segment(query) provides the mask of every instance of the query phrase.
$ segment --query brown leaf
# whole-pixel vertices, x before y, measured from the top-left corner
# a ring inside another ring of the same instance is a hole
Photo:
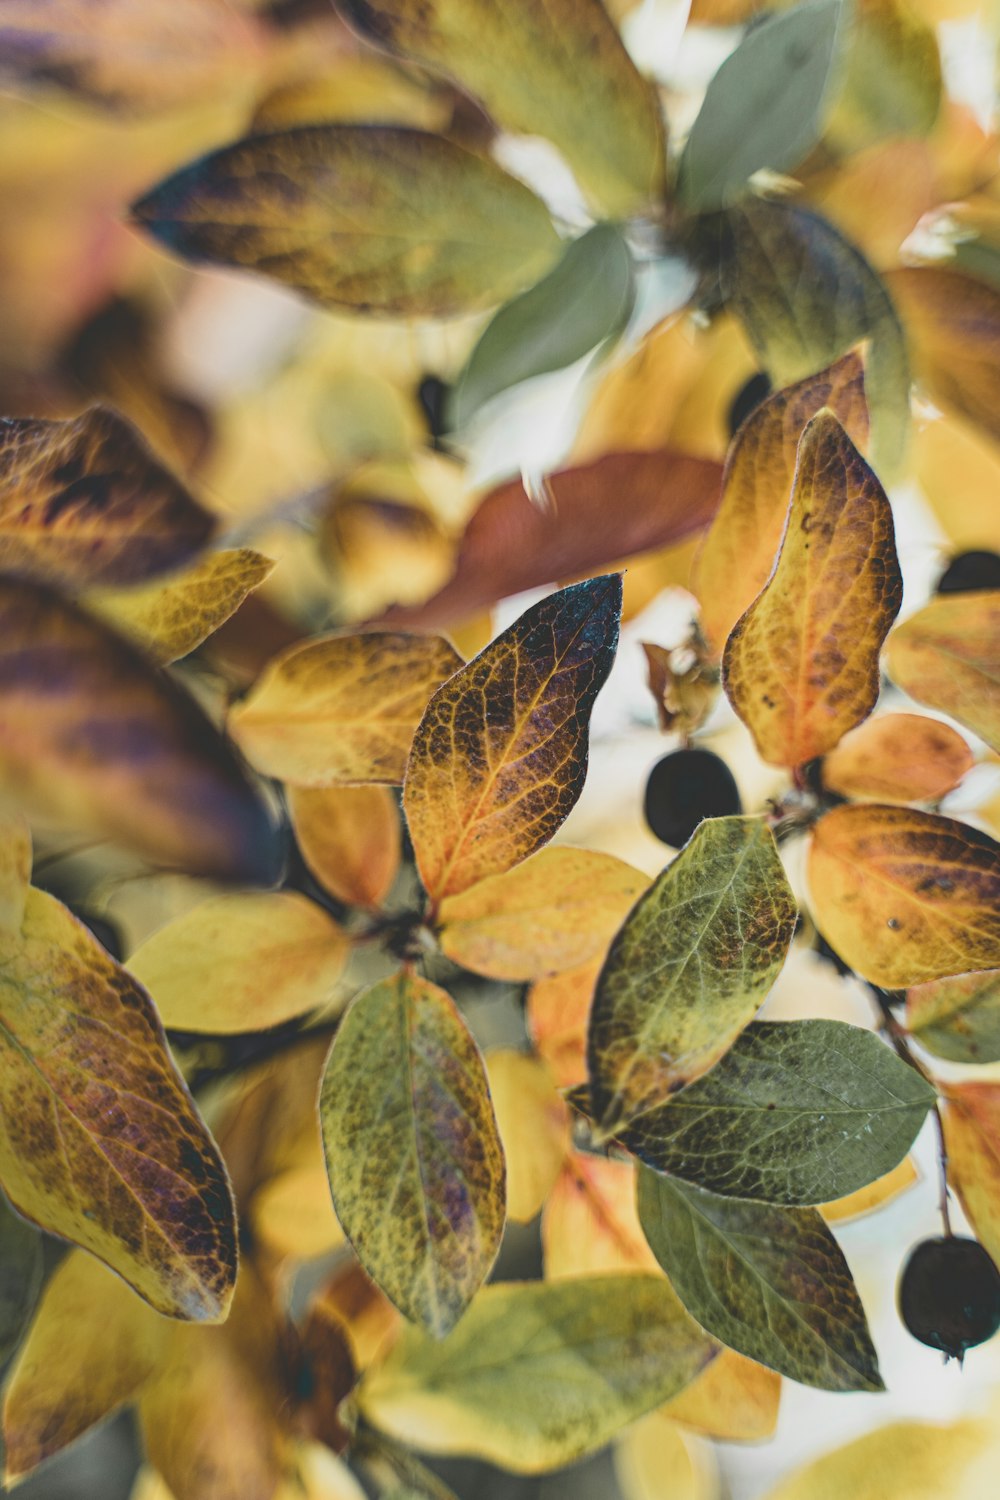
[[[893,630],[887,645],[887,667],[894,681],[919,702],[949,714],[988,742],[995,749],[1000,750],[1000,593],[992,590],[939,596]]]
[[[968,419],[993,438],[1000,438],[1000,360],[997,355],[997,342],[1000,337],[1000,289],[955,271],[933,267],[906,267],[891,271],[885,279],[905,321],[918,376],[933,400],[945,409]]]
[[[809,422],[800,440],[788,523],[776,567],[765,588],[735,626],[726,645],[722,679],[733,706],[750,729],[761,756],[771,764],[798,766],[829,750],[873,709],[879,690],[879,651],[902,600],[902,580],[896,556],[891,508],[879,482],[831,411],[823,411]]]
[[[401,826],[396,800],[388,787],[378,785],[318,787],[287,787],[287,802],[295,836],[305,864],[321,886],[345,904],[366,907],[378,907],[393,885],[401,859]]]
[[[321,1293],[309,1306],[301,1336],[301,1353],[304,1363],[309,1394],[299,1409],[299,1421],[309,1436],[323,1443],[335,1453],[343,1453],[351,1441],[351,1433],[341,1420],[338,1408],[356,1384],[358,1375],[346,1326]]]
[[[953,789],[975,762],[968,744],[953,728],[928,717],[902,713],[891,713],[872,718],[852,731],[824,759],[822,773],[825,787],[850,798],[869,798],[891,802],[936,801]]]

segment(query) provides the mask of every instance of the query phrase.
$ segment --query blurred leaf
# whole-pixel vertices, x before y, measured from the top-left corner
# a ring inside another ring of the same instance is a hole
[[[772,14],[750,30],[712,78],[680,159],[678,171],[678,195],[687,208],[698,211],[718,210],[741,192],[752,175],[764,167],[780,173],[797,165],[820,137],[831,77],[844,43],[841,0],[806,0],[788,11]]]
[[[294,891],[224,893],[204,901],[153,933],[127,960],[128,969],[151,994],[164,1025],[173,1030],[218,1033],[260,1031],[319,1007],[328,1000],[345,966],[350,948],[348,937],[321,907]]]
[[[451,408],[453,426],[462,429],[482,405],[501,392],[522,381],[572,365],[606,340],[616,339],[630,318],[635,293],[631,258],[626,240],[616,224],[599,223],[568,245],[556,267],[534,287],[508,303],[496,313],[480,337],[456,383]]]
[[[894,989],[979,968],[1000,967],[1000,846],[977,829],[951,819],[920,811],[878,804],[839,807],[821,818],[814,828],[808,866],[811,907],[818,928],[842,959],[870,982]]]
[[[373,632],[359,635],[321,636],[292,647],[269,663],[248,696],[230,710],[227,728],[242,750],[259,770],[297,785],[326,786],[340,783],[401,782],[413,735],[432,693],[463,664],[451,644],[442,637]]]
[[[482,1061],[468,1029],[449,996],[441,988],[403,972],[365,991],[352,1005],[338,1029],[322,1085],[319,1111],[336,1214],[367,1272],[407,1317],[423,1324],[438,1339],[455,1324],[489,1272],[498,1251],[504,1223],[504,1159]]]
[[[800,439],[788,521],[775,569],[764,588],[732,630],[723,656],[723,684],[734,709],[750,730],[761,757],[770,764],[798,767],[834,748],[843,735],[871,713],[880,691],[879,653],[902,601],[902,579],[896,555],[892,511],[884,490],[832,412],[825,410],[810,420]]]
[[[995,1481],[995,1428],[987,1421],[971,1419],[946,1425],[902,1421],[877,1428],[816,1459],[793,1473],[767,1494],[766,1500],[857,1500],[936,1500],[945,1493],[955,1500],[989,1500]]]
[[[567,1158],[544,1206],[541,1228],[545,1280],[553,1281],[631,1271],[654,1271],[658,1266],[643,1236],[636,1209],[635,1166],[629,1162],[574,1152]]]
[[[894,629],[887,644],[887,668],[894,681],[915,699],[955,718],[1000,751],[1000,592],[986,591],[938,596]]]
[[[310,1389],[300,1413],[300,1418],[311,1437],[322,1442],[335,1453],[343,1453],[350,1443],[351,1434],[341,1419],[339,1408],[356,1384],[358,1377],[346,1325],[321,1294],[310,1302],[301,1331],[301,1355],[309,1377]]]
[[[364,1379],[357,1395],[362,1414],[372,1425],[425,1452],[470,1454],[522,1474],[546,1472],[598,1450],[627,1423],[664,1402],[689,1383],[714,1356],[717,1347],[686,1314],[666,1281],[656,1276],[638,1274],[489,1286],[479,1295],[460,1324],[442,1342],[408,1329],[383,1364]]]
[[[481,100],[499,125],[511,130],[547,138],[559,147],[589,197],[610,216],[634,215],[653,205],[663,190],[664,156],[663,125],[655,89],[641,78],[599,0],[560,0],[540,6],[532,0],[506,0],[501,7],[489,0],[372,0],[338,0],[338,7],[367,35],[389,48],[454,78],[464,90]]]
[[[441,903],[439,915],[441,948],[449,957],[469,970],[495,978],[523,981],[578,967],[603,951],[639,895],[649,886],[648,877],[613,856],[565,847],[544,849],[511,870],[482,881]]]
[[[847,1222],[866,1216],[896,1198],[919,1180],[919,1175],[911,1156],[907,1156],[893,1169],[866,1186],[834,1201],[819,1205],[820,1212],[827,1223]]]
[[[876,1391],[884,1389],[861,1302],[842,1252],[816,1210],[785,1208],[722,1197],[640,1168],[638,1197],[640,1218],[649,1242],[686,1307],[708,1331],[732,1348],[804,1384],[829,1390]]]
[[[412,316],[445,316],[495,304],[543,274],[559,254],[560,243],[543,202],[493,162],[440,137],[388,126],[316,125],[251,137],[204,157],[166,180],[132,206],[135,220],[172,252],[196,263],[222,264],[269,275],[327,306]]]
[[[595,985],[604,963],[604,955],[578,968],[537,981],[529,989],[526,1002],[526,1023],[536,1050],[548,1065],[557,1086],[563,1088],[579,1084],[586,1074],[586,1031]]]
[[[903,0],[854,0],[845,37],[840,79],[823,138],[838,151],[851,152],[889,137],[905,135],[924,136],[930,132],[938,115],[942,94],[942,71],[935,28]]]
[[[352,1257],[346,1261],[341,1260],[337,1269],[323,1287],[320,1294],[331,1315],[338,1316],[348,1327],[357,1366],[363,1369],[374,1362],[396,1338],[402,1325],[400,1314],[364,1272],[357,1260]]]
[[[696,1381],[663,1409],[663,1414],[715,1440],[753,1442],[772,1436],[777,1423],[782,1381],[776,1372],[729,1349],[724,1349]]]
[[[685,848],[638,901],[611,946],[597,986],[587,1035],[590,1098],[598,1130],[605,1139],[711,1069],[754,1015],[780,971],[795,927],[796,909],[770,831],[759,818],[726,817],[705,820]]]
[[[1000,968],[949,977],[913,987],[907,992],[906,1027],[920,1044],[936,1055],[955,1062],[980,1064],[1000,1061]]]
[[[236,1271],[235,1221],[230,1189],[221,1160],[169,1055],[158,1018],[145,992],[56,899],[32,889],[20,933],[0,933],[0,1002],[4,1111],[0,1128],[0,1182],[17,1209],[42,1227],[92,1251],[128,1281],[157,1310],[172,1317],[215,1322],[226,1315]]]
[[[929,717],[902,713],[889,713],[872,718],[847,734],[822,763],[823,786],[846,797],[879,799],[891,802],[937,801],[956,786],[973,765],[974,758],[966,741],[953,728]]]
[[[506,1164],[507,1216],[516,1223],[527,1223],[538,1214],[558,1175],[569,1148],[568,1112],[545,1066],[530,1054],[500,1048],[486,1055],[487,1076]]]
[[[615,1447],[614,1458],[615,1472],[624,1500],[662,1500],[666,1495],[672,1500],[715,1500],[721,1493],[717,1471],[711,1452],[687,1436],[661,1413],[652,1413],[628,1429]]]
[[[985,1082],[947,1084],[942,1088],[946,1104],[943,1115],[949,1184],[956,1192],[975,1234],[995,1261],[1000,1259],[1000,1085]]]
[[[456,544],[427,506],[430,502],[410,467],[373,463],[365,466],[339,489],[321,520],[316,539],[317,546],[336,583],[338,608],[348,620],[368,618],[395,604],[420,604],[434,594],[452,574]]]
[[[344,1235],[331,1203],[328,1176],[323,1162],[317,1126],[316,1132],[317,1160],[314,1165],[295,1166],[269,1179],[253,1196],[249,1214],[253,1236],[267,1253],[280,1259],[309,1260],[325,1255],[344,1245]]]
[[[0,1196],[0,1362],[6,1363],[16,1347],[34,1308],[41,1285],[43,1268],[41,1237],[36,1229],[13,1211]]]
[[[381,785],[318,787],[287,787],[287,800],[294,833],[305,864],[321,886],[345,904],[366,907],[378,907],[392,887],[401,861],[401,826],[395,798],[388,787]]]
[[[537,603],[438,690],[429,703],[415,735],[406,775],[403,803],[420,877],[434,905],[516,865],[545,844],[561,825],[579,797],[586,776],[590,711],[611,667],[617,646],[622,593],[621,575],[606,575],[556,592]]]
[[[0,807],[0,928],[17,933],[22,924],[32,871],[32,839],[30,826],[22,814],[11,808]]]
[[[958,272],[934,267],[907,267],[890,271],[886,282],[905,322],[918,378],[937,405],[966,418],[994,439],[1000,438],[1000,359],[997,354],[997,342],[1000,337],[1000,289]]]

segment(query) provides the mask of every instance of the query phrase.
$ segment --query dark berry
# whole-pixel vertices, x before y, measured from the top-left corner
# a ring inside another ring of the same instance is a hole
[[[1000,554],[987,550],[969,550],[952,558],[937,584],[937,592],[941,594],[1000,589]]]
[[[733,437],[743,423],[771,393],[771,382],[766,372],[758,371],[751,376],[735,395],[729,408],[728,420],[730,437]]]
[[[975,1240],[965,1237],[930,1238],[916,1245],[903,1267],[898,1289],[898,1305],[902,1321],[913,1336],[930,1347],[942,1350],[947,1356],[961,1359],[968,1348],[981,1344],[1000,1330],[1000,1272],[985,1249]]]
[[[122,940],[117,928],[106,919],[86,911],[81,911],[76,914],[105,950],[115,959],[121,962],[124,950]]]
[[[428,374],[420,380],[417,390],[417,397],[427,423],[429,433],[434,447],[439,447],[442,440],[448,433],[447,406],[450,391],[450,387],[436,375]]]
[[[650,773],[645,792],[644,807],[646,820],[653,834],[666,844],[679,848],[686,843],[704,818],[739,814],[741,803],[736,783],[728,766],[718,755],[706,749],[688,748],[670,753],[657,762]]]

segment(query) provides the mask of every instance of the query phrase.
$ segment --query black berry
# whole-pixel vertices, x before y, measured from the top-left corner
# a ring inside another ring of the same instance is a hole
[[[953,557],[938,582],[936,591],[941,594],[1000,589],[1000,554],[986,550],[970,550]]]
[[[736,394],[731,403],[728,416],[729,432],[732,438],[743,423],[771,393],[771,382],[766,372],[758,371],[749,378]]]
[[[667,845],[679,847],[686,843],[704,818],[738,814],[741,810],[740,796],[730,769],[718,755],[706,749],[688,748],[670,753],[657,762],[650,773],[645,792],[644,807],[646,820],[653,834]]]
[[[976,1241],[967,1237],[952,1236],[924,1240],[913,1249],[903,1268],[898,1289],[898,1305],[902,1321],[913,1336],[929,1346],[943,1351],[947,1356],[961,1359],[967,1349],[985,1342],[1000,1329],[1000,1272],[985,1249]]]
[[[420,381],[417,388],[417,397],[427,423],[432,444],[436,449],[440,446],[448,431],[447,408],[450,387],[436,375],[427,374]]]

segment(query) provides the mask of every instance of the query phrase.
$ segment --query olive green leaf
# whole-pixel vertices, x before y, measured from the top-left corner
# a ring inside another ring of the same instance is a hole
[[[541,276],[557,257],[561,244],[542,201],[488,158],[475,155],[447,139],[398,127],[318,124],[251,137],[202,158],[157,186],[132,208],[136,220],[173,252],[191,261],[226,265],[269,275],[325,305],[408,315],[442,316],[496,304]]]
[[[876,1391],[884,1389],[862,1305],[845,1258],[818,1211],[773,1206],[726,1198],[640,1168],[638,1191],[639,1219],[652,1249],[685,1306],[701,1325],[731,1348],[803,1384],[839,1391]]]
[[[938,116],[942,94],[942,67],[934,26],[904,0],[854,0],[840,77],[824,134],[824,142],[842,153],[857,151],[889,137],[928,135]]]
[[[620,1132],[621,1128],[709,1070],[750,1021],[782,968],[794,928],[797,910],[770,831],[762,820],[749,817],[705,819],[684,849],[637,902],[613,942],[597,983],[588,1032],[588,1070],[594,1117],[603,1139]]]
[[[414,1329],[406,1330],[384,1363],[365,1377],[356,1395],[362,1415],[373,1426],[425,1452],[471,1454],[520,1473],[536,1473],[559,1467],[598,1449],[628,1423],[681,1392],[713,1358],[718,1348],[685,1312],[669,1283],[656,1275],[637,1273],[577,1278],[548,1283],[498,1284],[484,1289],[454,1332],[438,1343]]]
[[[6,1361],[16,1346],[33,1310],[41,1285],[43,1267],[42,1262],[41,1237],[38,1230],[15,1213],[4,1197],[0,1196],[0,1365]]]
[[[906,1026],[914,1038],[935,1055],[959,1063],[982,1064],[1000,1061],[1000,969],[991,969],[935,980],[911,987],[907,993]]]
[[[795,166],[819,139],[829,85],[842,41],[843,0],[807,0],[793,9],[770,17],[751,30],[711,80],[679,163],[678,194],[687,207],[704,212],[722,207],[742,190],[751,175],[764,167],[779,172]]]
[[[321,1087],[320,1114],[334,1209],[365,1270],[402,1312],[440,1337],[453,1326],[493,1266],[504,1224],[504,1158],[481,1055],[450,997],[438,987],[405,972],[365,990],[351,1006],[337,1033]]]

